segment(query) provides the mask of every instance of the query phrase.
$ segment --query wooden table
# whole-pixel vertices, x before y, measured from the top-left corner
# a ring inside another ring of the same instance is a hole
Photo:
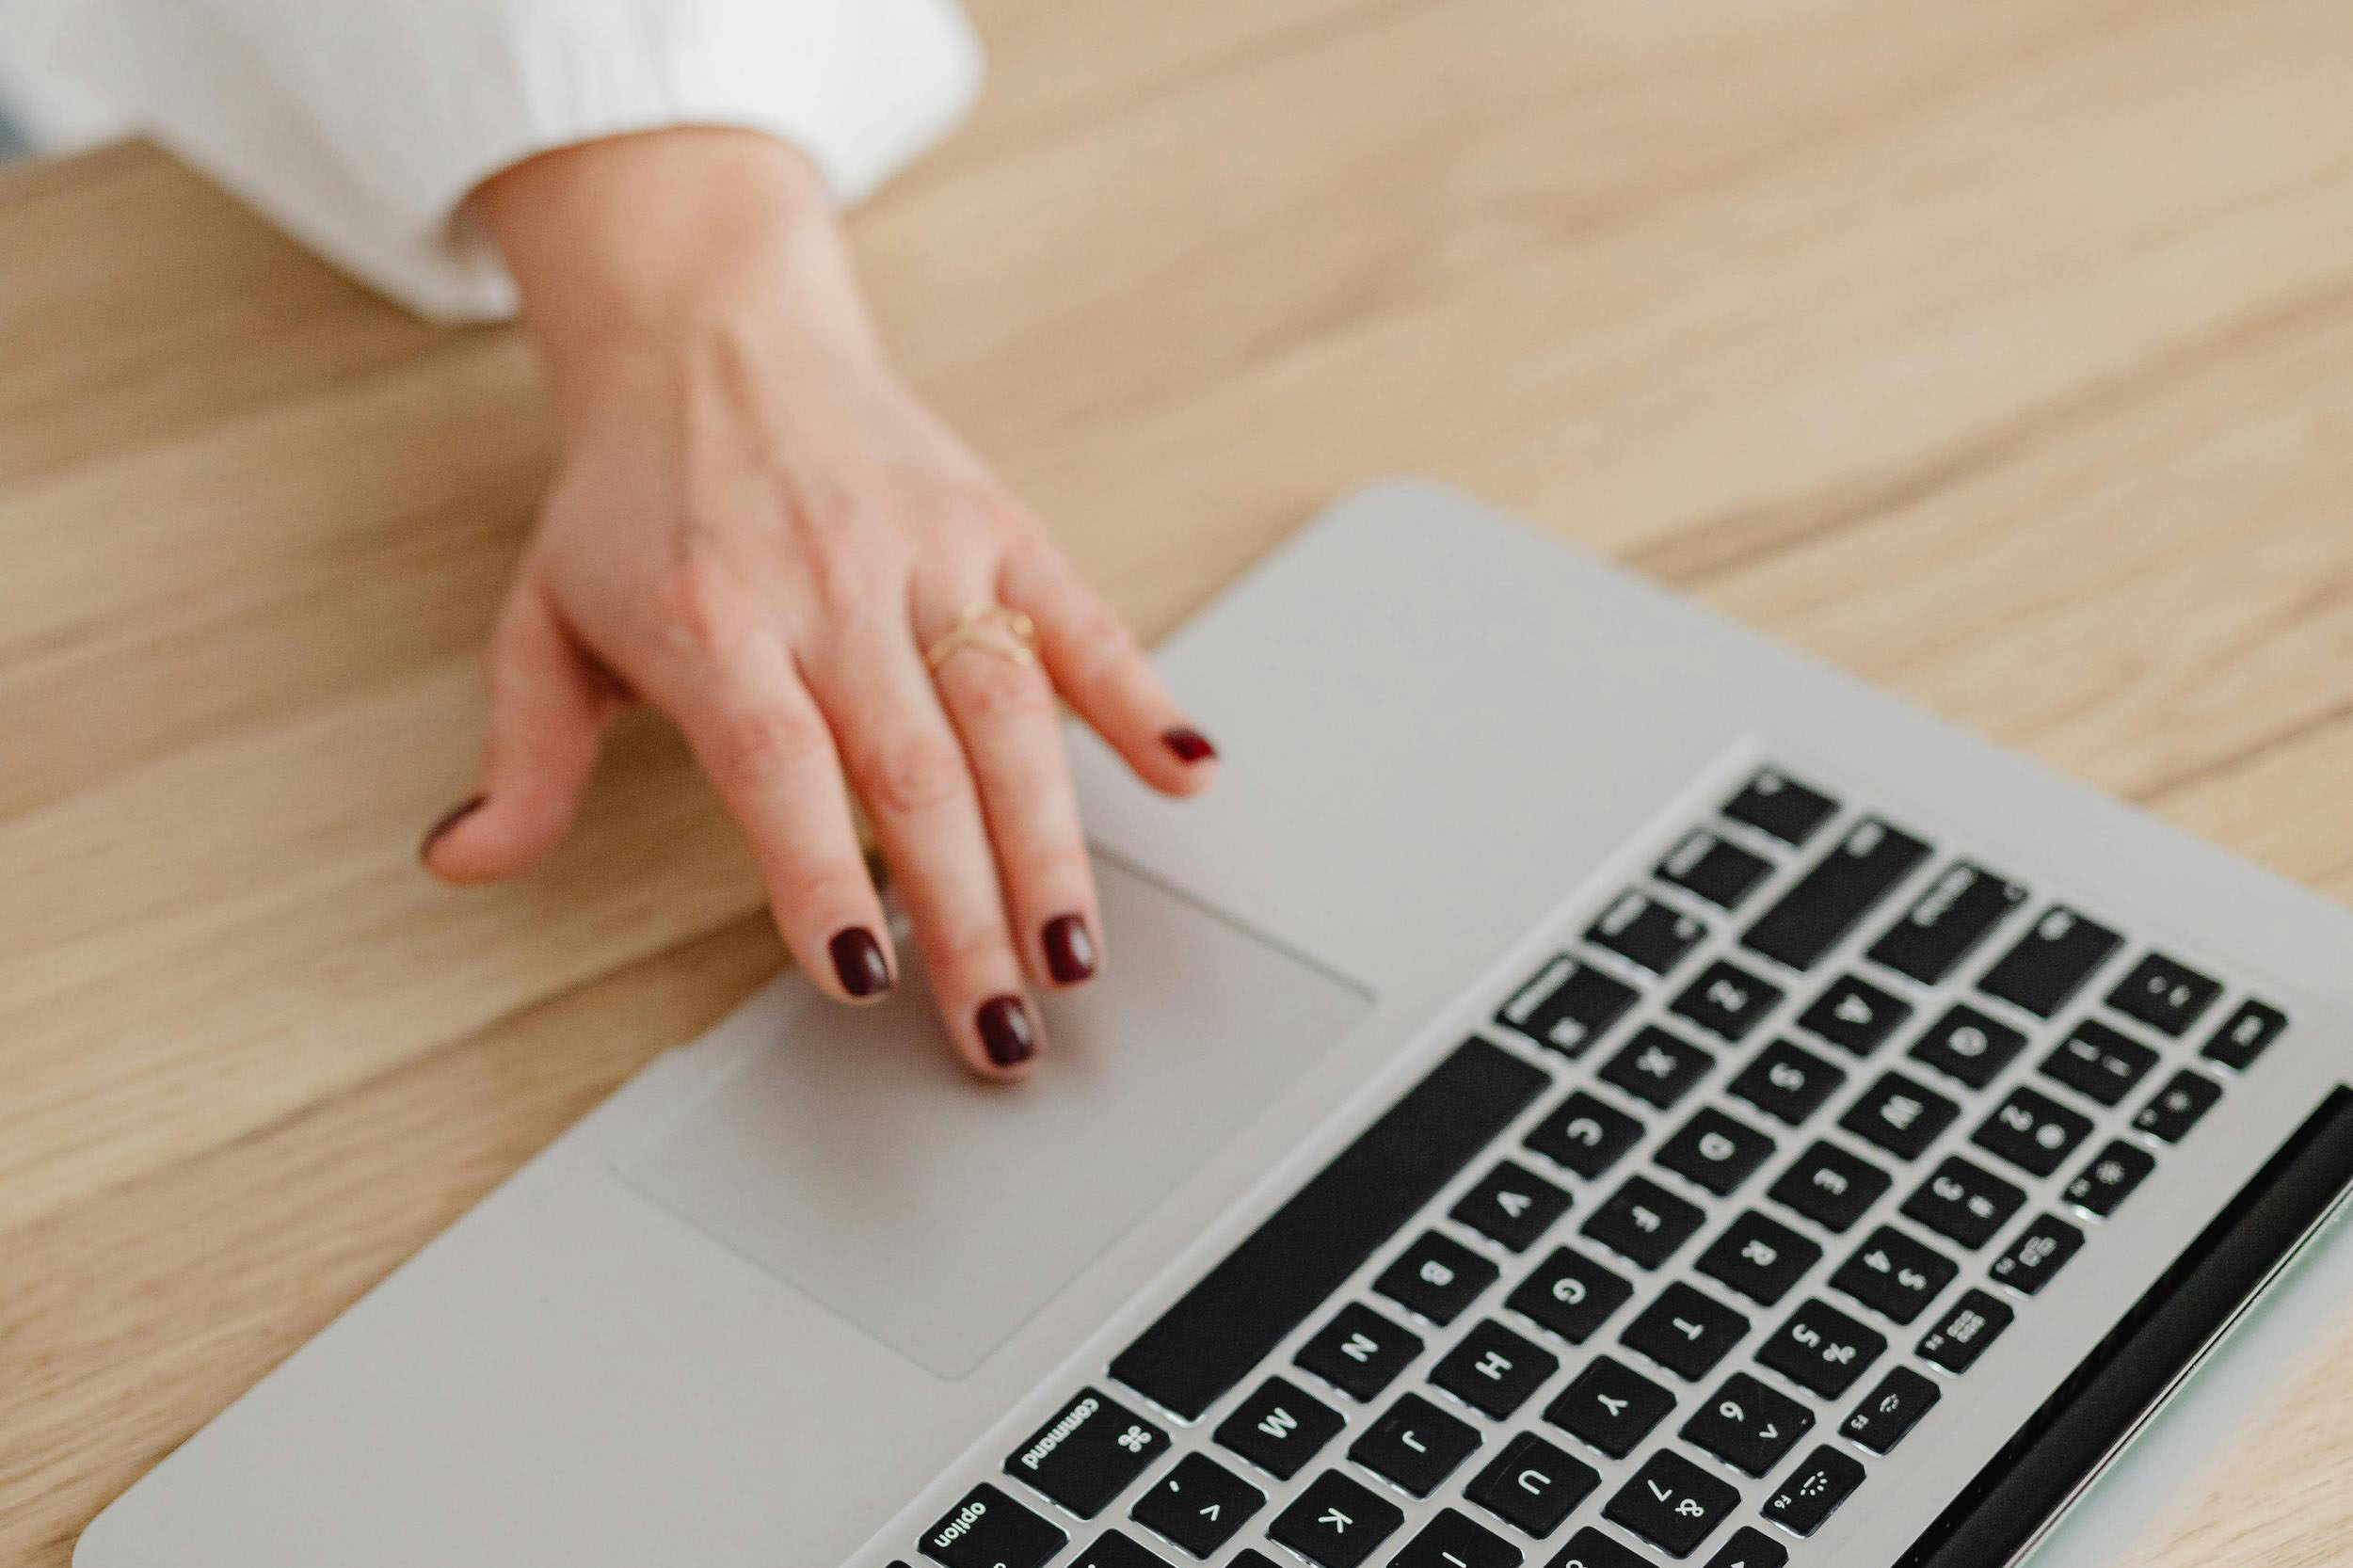
[[[1429,470],[2339,899],[2353,888],[2353,120],[2345,0],[1802,0],[1686,6],[1562,0],[984,0],[996,72],[978,123],[856,220],[864,266],[905,363],[1147,632],[1163,631],[1344,486],[1377,471]],[[627,730],[561,863],[525,886],[460,895],[412,868],[418,830],[467,785],[481,699],[474,655],[551,465],[529,361],[508,333],[429,330],[335,277],[153,149],[130,145],[0,179],[0,1562],[58,1566],[93,1512],[653,1054],[710,1023],[780,963],[744,858],[673,738],[650,722]],[[2353,1530],[2353,1338],[2122,1562],[2174,1568],[2337,1563]]]

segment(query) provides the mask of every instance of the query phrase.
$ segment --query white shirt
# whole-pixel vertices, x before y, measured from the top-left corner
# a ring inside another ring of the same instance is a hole
[[[422,312],[449,320],[511,314],[516,296],[490,246],[457,220],[463,198],[485,178],[534,153],[600,136],[687,123],[753,128],[792,140],[812,157],[840,200],[856,201],[952,128],[978,94],[980,44],[954,0],[6,0],[0,23],[0,92],[39,138],[55,142],[135,125],[200,168],[323,256]]]

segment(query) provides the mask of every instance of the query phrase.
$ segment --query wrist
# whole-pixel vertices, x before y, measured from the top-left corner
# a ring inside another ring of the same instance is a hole
[[[560,413],[584,415],[600,385],[635,378],[643,367],[707,344],[757,336],[776,351],[856,362],[880,360],[829,196],[810,160],[787,142],[745,130],[681,128],[585,143],[539,155],[491,177],[472,197],[469,210],[498,248],[522,296],[522,319],[548,369]]]

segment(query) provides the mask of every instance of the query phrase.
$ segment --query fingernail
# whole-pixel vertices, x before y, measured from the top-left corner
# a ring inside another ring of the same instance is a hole
[[[893,983],[889,968],[876,936],[865,927],[847,927],[829,939],[828,951],[843,989],[853,998],[869,999],[888,990]]]
[[[419,846],[418,855],[421,860],[428,856],[435,846],[448,832],[487,804],[487,795],[477,794],[455,807],[435,824],[424,836]]]
[[[1049,975],[1057,984],[1071,984],[1089,979],[1095,971],[1097,960],[1096,947],[1083,918],[1074,914],[1051,919],[1043,929],[1043,943]]]
[[[1216,758],[1218,754],[1213,744],[1197,730],[1190,727],[1176,727],[1164,731],[1161,737],[1163,743],[1178,760],[1189,765]]]
[[[1026,1007],[1017,996],[1006,995],[990,999],[979,1007],[975,1022],[989,1062],[1001,1068],[1015,1067],[1031,1059],[1036,1052],[1035,1032]]]

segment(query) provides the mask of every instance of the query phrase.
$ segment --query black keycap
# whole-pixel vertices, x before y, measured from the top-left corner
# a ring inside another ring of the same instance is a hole
[[[1846,1081],[1845,1070],[1786,1040],[1776,1040],[1759,1051],[1729,1083],[1729,1092],[1792,1127],[1801,1125]]]
[[[1071,1512],[1092,1519],[1169,1447],[1166,1432],[1090,1387],[1072,1400],[1006,1461],[1005,1469]]]
[[[1115,1530],[1106,1532],[1074,1560],[1069,1568],[1170,1568],[1165,1560]],[[1243,1559],[1237,1559],[1233,1568],[1243,1568]]]
[[[1892,1178],[1878,1166],[1836,1145],[1817,1141],[1797,1159],[1769,1189],[1769,1197],[1833,1232],[1848,1231],[1892,1185]]]
[[[1666,975],[1707,935],[1703,923],[1635,890],[1622,894],[1586,933],[1586,939],[1595,946],[1613,952],[1654,975]]]
[[[1476,1324],[1431,1370],[1431,1383],[1497,1420],[1511,1416],[1560,1367],[1558,1357],[1492,1320]]]
[[[1963,1003],[1949,1008],[1911,1048],[1911,1056],[1973,1089],[1983,1090],[2028,1044],[2025,1033]]]
[[[1570,1208],[1569,1194],[1517,1163],[1507,1159],[1464,1194],[1451,1210],[1454,1219],[1513,1251],[1524,1251],[1536,1240]]]
[[[1343,1429],[1344,1419],[1337,1412],[1281,1377],[1270,1378],[1241,1402],[1216,1431],[1216,1441],[1278,1479],[1289,1480]]]
[[[1590,1180],[1598,1178],[1641,1138],[1644,1129],[1641,1122],[1581,1090],[1572,1094],[1547,1113],[1526,1138],[1527,1145],[1562,1167]]]
[[[2078,1021],[2068,1036],[2041,1065],[2041,1073],[2080,1092],[2103,1106],[2116,1106],[2138,1084],[2158,1060],[2157,1051],[2092,1018]]]
[[[2068,1203],[2095,1217],[2107,1218],[2154,1169],[2154,1157],[2139,1146],[2120,1140],[2111,1142],[2069,1183],[2064,1195]]]
[[[1659,1165],[1717,1194],[1728,1196],[1775,1151],[1773,1138],[1710,1106],[1700,1111],[1660,1146],[1655,1157]]]
[[[1609,1355],[1596,1356],[1545,1409],[1545,1419],[1599,1451],[1616,1459],[1627,1456],[1674,1407],[1673,1394]]]
[[[2011,1308],[1983,1290],[1966,1290],[1918,1346],[1918,1355],[1954,1374],[1965,1373],[1998,1336],[2012,1323],[2014,1314]]]
[[[1841,1117],[1839,1126],[1898,1158],[1908,1160],[1919,1158],[1959,1115],[1960,1105],[1900,1072],[1884,1073]]]
[[[1254,1548],[1245,1548],[1232,1560],[1227,1568],[1282,1568],[1282,1566]]]
[[[1892,1227],[1881,1225],[1831,1277],[1830,1285],[1900,1325],[1914,1321],[1959,1273],[1958,1266],[1929,1246]]]
[[[1723,806],[1722,814],[1792,847],[1801,846],[1838,808],[1834,799],[1771,768],[1756,774],[1737,796]]]
[[[1349,1304],[1302,1347],[1295,1359],[1298,1365],[1361,1402],[1377,1398],[1422,1350],[1419,1336],[1362,1304]]]
[[[1513,1437],[1495,1460],[1465,1487],[1465,1497],[1537,1539],[1551,1534],[1600,1483],[1599,1472],[1532,1432]]]
[[[1630,1176],[1587,1221],[1583,1233],[1632,1261],[1651,1270],[1660,1267],[1696,1232],[1705,1217],[1699,1208],[1673,1194],[1642,1176]]]
[[[1604,1517],[1677,1557],[1689,1556],[1739,1505],[1738,1490],[1672,1449],[1663,1449],[1652,1455],[1604,1508]]]
[[[1720,960],[1709,965],[1673,1002],[1672,1011],[1731,1043],[1738,1043],[1785,998],[1781,988],[1729,962]]]
[[[2063,905],[2054,905],[2038,918],[2031,928],[1979,981],[1980,989],[2041,1016],[2049,1017],[2065,1005],[2121,944],[2117,933]]]
[[[1387,1568],[1518,1568],[1524,1560],[1522,1550],[1454,1509],[1443,1510],[1393,1558]]]
[[[2233,1070],[2246,1071],[2285,1030],[2289,1019],[2279,1009],[2259,1001],[2250,1000],[2244,1003],[2231,1018],[2211,1038],[2202,1049],[2201,1055]]]
[[[2193,1069],[2182,1068],[2137,1114],[2132,1125],[2136,1129],[2168,1143],[2179,1143],[2219,1099],[2221,1085]]]
[[[1590,1527],[1586,1527],[1574,1533],[1561,1554],[1552,1559],[1548,1568],[1654,1568],[1649,1560]]]
[[[1745,1526],[1738,1528],[1716,1553],[1708,1559],[1705,1568],[1786,1568],[1789,1560],[1786,1549],[1756,1529]]]
[[[1315,1480],[1269,1527],[1269,1537],[1323,1568],[1356,1568],[1405,1523],[1402,1510],[1339,1471],[1328,1471]]]
[[[1638,994],[1624,983],[1594,968],[1558,954],[1507,1002],[1497,1014],[1498,1021],[1546,1047],[1573,1058],[1579,1056],[1633,1005]]]
[[[2076,1254],[2084,1240],[2081,1229],[2055,1216],[2041,1215],[2031,1221],[1990,1268],[1990,1274],[1995,1281],[2028,1296],[2034,1295]]]
[[[1750,1320],[1680,1280],[1668,1284],[1657,1298],[1627,1323],[1620,1337],[1624,1343],[1688,1381],[1697,1382],[1706,1377],[1748,1333]]]
[[[1112,1376],[1177,1416],[1193,1420],[1250,1374],[1285,1336],[1322,1305],[1376,1250],[1520,1115],[1550,1081],[1544,1071],[1493,1044],[1476,1039],[1459,1047],[1232,1251],[1112,1363]]]
[[[1928,985],[1941,983],[1958,968],[2027,893],[2023,887],[1965,860],[1947,867],[1910,908],[1869,950],[1869,958]]]
[[[1451,1323],[1500,1274],[1497,1265],[1447,1236],[1428,1231],[1404,1251],[1374,1280],[1374,1290],[1440,1326]]]
[[[2207,1012],[2222,993],[2221,984],[2177,960],[2153,952],[2142,959],[2108,997],[2107,1005],[2172,1037],[2184,1034]]]
[[[1747,1210],[1736,1218],[1699,1256],[1695,1267],[1762,1305],[1775,1306],[1822,1256],[1821,1249],[1810,1240],[1759,1213]]]
[[[1840,1429],[1841,1434],[1873,1453],[1883,1455],[1893,1451],[1942,1397],[1937,1384],[1904,1366],[1892,1368],[1875,1389],[1853,1410]]]
[[[1849,974],[1833,981],[1799,1017],[1798,1025],[1858,1056],[1869,1055],[1910,1017],[1913,1008],[1887,991]]]
[[[2022,1086],[2011,1091],[2006,1100],[1972,1133],[1973,1142],[2035,1176],[2050,1176],[2090,1131],[2090,1118],[2032,1089]]]
[[[1928,845],[1875,817],[1861,821],[1747,931],[1743,945],[1794,969],[1809,969],[1877,907],[1927,857]]]
[[[1761,1477],[1778,1464],[1816,1423],[1807,1407],[1747,1373],[1734,1373],[1681,1428],[1681,1437],[1751,1476]]]
[[[1770,872],[1769,861],[1704,830],[1695,830],[1685,838],[1656,871],[1658,877],[1728,911],[1737,906]]]
[[[1885,1337],[1850,1316],[1817,1299],[1807,1301],[1758,1349],[1758,1362],[1828,1400],[1842,1397],[1886,1349]]]
[[[1601,1068],[1599,1076],[1606,1081],[1661,1109],[1671,1108],[1703,1079],[1714,1064],[1709,1052],[1656,1025],[1643,1027]]]
[[[1982,1248],[2015,1213],[2025,1199],[2022,1190],[1959,1157],[1948,1157],[1930,1178],[1904,1202],[1901,1212],[1969,1249]]]
[[[1583,1344],[1632,1295],[1632,1286],[1614,1272],[1575,1251],[1563,1248],[1556,1250],[1508,1296],[1505,1305],[1572,1344]]]
[[[1767,1519],[1801,1537],[1811,1537],[1859,1486],[1865,1473],[1860,1462],[1826,1445],[1818,1448],[1790,1474],[1761,1510]]]
[[[992,1484],[981,1483],[921,1537],[919,1546],[922,1554],[950,1568],[1037,1568],[1067,1544],[1067,1534]]]
[[[1206,1558],[1221,1547],[1266,1503],[1265,1494],[1209,1457],[1197,1453],[1185,1455],[1160,1481],[1144,1492],[1130,1511],[1131,1518],[1195,1557]]]
[[[1480,1446],[1478,1430],[1420,1396],[1410,1393],[1401,1397],[1349,1449],[1350,1458],[1415,1496],[1428,1496]]]

